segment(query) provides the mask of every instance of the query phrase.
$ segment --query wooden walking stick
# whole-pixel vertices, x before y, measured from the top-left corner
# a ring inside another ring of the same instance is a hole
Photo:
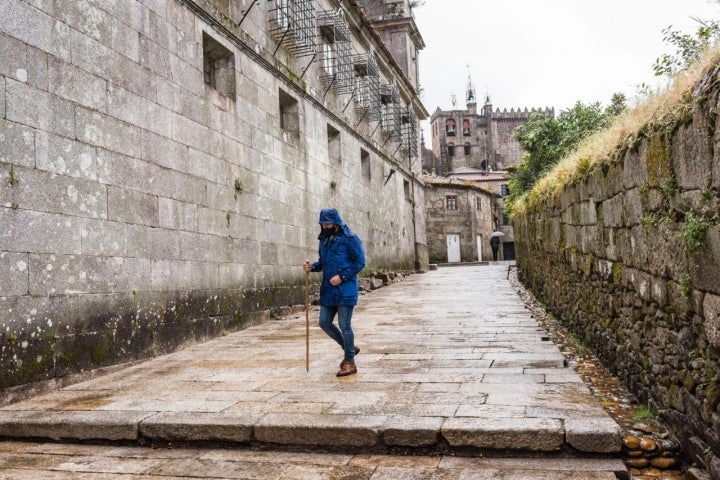
[[[309,272],[305,271],[305,301],[306,323],[306,372],[309,372]]]

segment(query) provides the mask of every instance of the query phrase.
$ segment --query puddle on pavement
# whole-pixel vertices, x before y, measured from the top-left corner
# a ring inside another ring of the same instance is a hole
[[[195,362],[190,365],[191,367],[200,368],[206,368],[210,369],[214,368],[235,367],[241,367],[247,363],[242,361],[236,360],[202,360],[204,361]]]
[[[79,398],[73,399],[60,403],[54,407],[56,410],[75,411],[95,410],[107,405],[114,401],[111,394],[100,394],[96,395],[87,395]]]

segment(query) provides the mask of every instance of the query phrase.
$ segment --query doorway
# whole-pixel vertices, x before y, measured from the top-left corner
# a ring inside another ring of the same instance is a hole
[[[460,249],[459,234],[448,234],[446,239],[447,247],[447,253],[448,263],[456,263],[461,261]]]

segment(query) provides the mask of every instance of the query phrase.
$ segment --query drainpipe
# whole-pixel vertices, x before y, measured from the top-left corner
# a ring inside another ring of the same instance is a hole
[[[412,207],[412,215],[413,233],[414,255],[414,267],[415,271],[419,271],[421,267],[419,259],[418,244],[417,240],[416,211],[417,205],[415,191],[417,181],[415,175],[411,170],[412,186],[412,198],[413,202]]]

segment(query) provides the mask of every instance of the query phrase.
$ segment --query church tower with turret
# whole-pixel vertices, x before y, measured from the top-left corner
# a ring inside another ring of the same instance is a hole
[[[443,177],[460,168],[468,168],[484,171],[505,171],[520,163],[523,152],[518,141],[514,137],[515,130],[528,121],[530,114],[537,111],[547,116],[554,116],[554,109],[550,108],[539,109],[517,108],[494,110],[489,95],[486,95],[482,110],[478,111],[476,89],[470,75],[468,75],[465,97],[466,101],[465,109],[442,110],[438,107],[431,117],[431,146],[433,154],[425,157],[434,164],[424,164],[423,168],[428,172],[432,172]]]

